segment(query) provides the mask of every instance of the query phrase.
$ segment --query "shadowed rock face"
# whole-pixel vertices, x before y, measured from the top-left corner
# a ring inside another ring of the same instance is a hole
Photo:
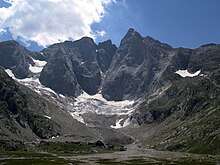
[[[76,77],[74,73],[72,67],[73,69],[72,63],[69,59],[69,58],[64,55],[65,54],[63,51],[59,50],[52,56],[51,57],[48,62],[49,64],[50,65],[46,65],[41,74],[39,79],[41,83],[57,92],[58,93],[60,93],[64,95],[77,96],[80,92],[80,88],[78,82],[76,81]]]
[[[104,42],[98,44],[98,56],[97,58],[99,66],[102,72],[106,72],[109,68],[112,61],[113,55],[115,54],[117,47],[113,44],[112,44],[111,40],[108,40]]]
[[[31,75],[31,73],[29,70],[29,64],[34,64],[33,60],[31,58],[31,52],[30,52],[25,48],[15,41],[7,41],[5,42],[1,42],[0,45],[0,65],[7,69],[11,69],[17,78],[25,78]]]
[[[112,45],[111,41],[107,41],[97,46],[91,38],[86,37],[74,42],[65,42],[60,44],[56,44],[49,47],[42,52],[48,57],[48,62],[41,74],[40,79],[42,84],[51,88],[60,93],[72,96],[76,96],[80,94],[82,89],[89,94],[92,95],[96,94],[101,84],[101,67],[105,72],[109,66],[111,62],[112,57],[116,48]]]

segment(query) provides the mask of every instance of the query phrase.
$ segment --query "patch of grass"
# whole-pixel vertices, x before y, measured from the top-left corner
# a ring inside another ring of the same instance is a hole
[[[16,164],[17,165],[54,165],[61,165],[66,164],[64,165],[71,163],[74,165],[76,165],[82,163],[81,161],[74,161],[66,160],[62,158],[58,158],[57,156],[53,156],[53,155],[45,153],[39,153],[21,152],[7,152],[3,153],[0,153],[0,154],[2,158],[0,161],[0,164],[12,165]]]
[[[150,159],[146,159],[136,158],[137,159],[133,159],[125,161],[125,164],[132,165],[215,165],[219,162],[215,161],[201,160],[187,158],[181,159],[177,159],[179,160],[175,159],[171,160],[163,159],[154,158]]]
[[[114,159],[98,159],[100,160],[96,161],[96,163],[101,164],[114,165],[120,165],[124,163],[120,162],[119,162]]]
[[[71,154],[76,153],[81,153],[79,154],[86,153],[91,153],[92,151],[92,147],[87,144],[85,144],[81,143],[77,144],[73,142],[42,142],[36,147],[40,150],[45,151],[51,153],[62,153],[66,154],[71,153]]]

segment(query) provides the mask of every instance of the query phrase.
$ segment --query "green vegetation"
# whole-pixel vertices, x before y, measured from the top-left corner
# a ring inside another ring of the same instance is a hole
[[[216,165],[219,161],[213,158],[209,157],[195,158],[190,157],[178,158],[180,159],[172,158],[163,159],[154,157],[130,157],[126,159],[106,159],[101,158],[101,155],[95,158],[79,158],[76,156],[66,157],[53,154],[43,153],[38,153],[16,152],[6,152],[4,153],[0,153],[1,157],[0,162],[0,164],[5,164],[9,165],[14,164],[22,165],[27,164],[38,165],[42,165],[67,164],[72,164],[74,165],[81,164],[96,163],[104,165],[106,164],[111,165],[165,165],[187,165],[185,164],[194,165]]]
[[[218,83],[219,75],[217,71],[210,76],[202,77],[187,78],[181,79],[173,83],[173,84],[162,96],[143,106],[141,110],[141,117],[145,124],[152,124],[152,130],[155,124],[157,125],[157,129],[160,128],[156,135],[153,135],[151,139],[150,138],[145,142],[153,148],[161,150],[179,151],[183,151],[195,153],[208,154],[220,154],[220,127],[219,123],[220,109],[220,87]]]
[[[58,156],[44,153],[37,153],[19,152],[6,152],[0,154],[2,159],[0,160],[0,164],[13,165],[15,164],[20,165],[26,165],[24,164],[30,165],[28,164],[37,165],[61,165],[73,163],[71,164],[75,165],[82,163],[79,161],[74,161],[66,160],[63,158],[59,158]]]
[[[0,136],[0,140],[8,140],[8,138],[16,139],[16,137],[19,139],[21,135],[21,128],[27,129],[31,129],[34,134],[43,139],[49,138],[58,134],[57,130],[59,129],[59,125],[53,121],[48,119],[43,116],[41,111],[44,110],[39,111],[37,107],[33,107],[30,103],[35,98],[30,94],[26,94],[28,91],[20,85],[19,85],[14,81],[0,68],[0,125],[1,123],[0,134],[3,136]]]
[[[60,153],[69,154],[76,154],[91,153],[95,151],[93,150],[96,150],[92,148],[96,146],[94,146],[83,143],[69,142],[41,142],[40,144],[36,146],[39,149],[37,150],[45,151],[51,153],[57,153],[62,154]],[[95,149],[98,150],[100,148]]]

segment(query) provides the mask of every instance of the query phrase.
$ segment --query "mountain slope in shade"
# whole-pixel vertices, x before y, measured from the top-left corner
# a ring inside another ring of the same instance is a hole
[[[34,65],[34,63],[30,56],[31,52],[30,52],[25,48],[15,41],[6,41],[0,43],[0,65],[7,69],[11,69],[15,75],[19,78],[25,78],[31,75],[31,73],[29,70],[29,64]]]
[[[0,93],[1,105],[1,131],[4,135],[0,138],[8,138],[24,140],[35,140],[38,138],[46,139],[50,138],[63,135],[68,133],[79,134],[83,132],[89,135],[91,132],[82,124],[74,120],[70,114],[66,111],[61,110],[54,104],[50,102],[28,88],[15,82],[2,70],[0,70],[0,87],[1,95]],[[80,128],[83,130],[80,132],[76,132],[76,129],[78,129]],[[5,124],[8,123],[9,125]]]
[[[110,40],[103,43],[101,43],[97,46],[91,38],[86,37],[74,42],[65,42],[60,44],[56,44],[51,46],[43,51],[46,57],[49,57],[48,62],[41,74],[40,80],[43,85],[47,86],[60,93],[66,95],[73,96],[77,96],[84,91],[92,95],[96,94],[100,88],[102,79],[101,72],[105,72],[108,68],[111,62],[114,53],[116,49],[116,46],[112,44]],[[62,85],[66,87],[61,87],[60,84],[64,84]]]

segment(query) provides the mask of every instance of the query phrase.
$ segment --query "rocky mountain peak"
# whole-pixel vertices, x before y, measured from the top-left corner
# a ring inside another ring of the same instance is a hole
[[[143,38],[138,32],[131,28],[127,31],[127,33],[126,34],[121,41],[120,45],[121,45],[132,42],[137,40],[141,40],[142,42]]]
[[[101,72],[106,72],[109,68],[112,61],[113,56],[115,53],[117,48],[115,44],[114,43],[113,45],[111,40],[108,40],[98,44],[98,48],[97,52],[98,54],[97,58],[100,68],[103,71]]]
[[[11,69],[17,78],[25,78],[31,75],[31,73],[29,70],[29,64],[31,64],[33,65],[34,63],[31,57],[31,52],[26,49],[26,48],[22,46],[17,42],[13,40],[11,40],[9,41],[1,42],[0,45],[0,65],[4,67],[6,69]]]

